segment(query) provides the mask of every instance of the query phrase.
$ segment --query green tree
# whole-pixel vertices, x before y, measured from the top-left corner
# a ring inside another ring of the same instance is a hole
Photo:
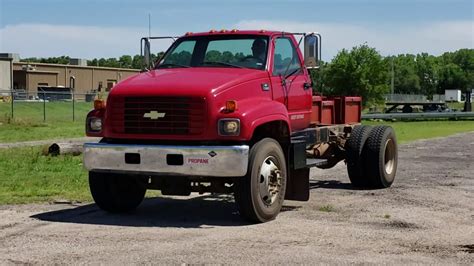
[[[365,44],[353,48],[349,51],[345,49],[341,50],[333,59],[325,74],[326,83],[331,89],[331,94],[338,95],[359,95],[363,97],[363,103],[366,107],[367,103],[383,102],[383,96],[389,91],[388,80],[388,67],[387,63],[375,49]]]
[[[455,52],[454,52],[452,60],[457,65],[461,68],[464,74],[464,84],[459,88],[461,89],[465,91],[465,90],[470,89],[474,89],[474,49],[461,49]]]
[[[88,60],[87,63],[88,66],[98,66],[98,59],[94,58],[93,60]]]
[[[143,60],[143,56],[137,55],[135,55],[132,60],[132,68],[137,69],[141,69]]]
[[[420,83],[420,79],[416,71],[416,56],[409,54],[403,54],[395,57],[387,57],[386,60],[388,60],[387,64],[389,65],[392,63],[391,60],[393,60],[394,68],[394,92],[404,94],[419,94],[421,89]]]
[[[208,51],[205,56],[205,61],[216,62],[222,61],[222,57],[223,57],[221,52],[216,50],[210,50],[212,51]]]
[[[98,61],[98,66],[105,67],[106,65],[106,59],[104,58],[100,58]]]
[[[438,88],[438,93],[444,93],[445,90],[450,89],[460,89],[464,91],[467,87],[468,81],[461,67],[453,63],[449,63],[444,65],[440,68]]]
[[[460,89],[463,91],[474,88],[474,49],[461,49],[454,52],[447,52],[440,56],[440,66],[439,75],[438,92],[443,93],[447,89]]]
[[[120,62],[116,59],[118,58],[109,58],[107,59],[106,60],[106,67],[113,67],[117,68],[120,67]]]
[[[130,55],[123,55],[119,58],[118,62],[119,60],[120,67],[125,68],[132,68],[133,59],[132,58]]]
[[[430,55],[426,53],[417,54],[416,59],[416,72],[418,76],[420,84],[420,93],[428,96],[432,96],[433,94],[437,93],[437,89],[439,77],[439,65],[437,57]]]
[[[22,62],[40,63],[59,64],[69,64],[70,57],[68,56],[62,56],[58,57],[40,58],[33,57],[20,60]]]
[[[326,83],[327,79],[327,74],[331,65],[330,63],[325,62],[321,61],[323,62],[320,62],[320,67],[319,69],[315,69],[309,70],[309,72],[311,79],[313,83],[313,94],[318,95],[334,95],[334,93],[330,87],[328,87]]]

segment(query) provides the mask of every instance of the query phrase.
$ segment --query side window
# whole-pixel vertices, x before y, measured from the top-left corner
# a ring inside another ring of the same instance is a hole
[[[301,63],[298,56],[297,52],[293,44],[289,38],[277,38],[275,42],[274,56],[273,65],[273,75],[275,76],[284,75],[292,72],[296,70],[301,70]]]

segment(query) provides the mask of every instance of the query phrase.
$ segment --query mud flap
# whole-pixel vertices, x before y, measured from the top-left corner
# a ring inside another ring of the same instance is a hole
[[[305,201],[309,201],[309,176],[310,168],[303,168],[301,169],[293,169],[289,170],[286,190],[285,197],[286,200]]]

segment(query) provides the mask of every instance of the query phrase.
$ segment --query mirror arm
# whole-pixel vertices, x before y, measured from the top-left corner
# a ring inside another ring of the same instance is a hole
[[[154,65],[154,62],[152,62],[151,51],[151,40],[155,40],[170,39],[174,42],[179,38],[181,37],[177,36],[159,36],[155,37],[151,36],[153,37],[142,37],[140,41],[140,55],[142,58],[142,72],[145,72],[151,70]],[[147,58],[144,57],[147,56]],[[161,59],[163,58],[158,58]]]

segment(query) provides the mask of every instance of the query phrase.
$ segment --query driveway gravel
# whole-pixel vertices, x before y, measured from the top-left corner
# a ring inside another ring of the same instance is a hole
[[[351,187],[343,162],[328,170],[312,170],[310,202],[286,201],[282,212],[275,221],[254,225],[245,223],[240,219],[231,197],[214,195],[196,195],[189,197],[147,198],[134,214],[120,215],[108,214],[100,210],[93,204],[41,204],[0,206],[0,264],[143,264],[194,264],[198,263],[227,264],[293,264],[297,263],[314,264],[366,263],[411,264],[474,264],[474,131],[449,137],[412,142],[399,147],[399,165],[396,180],[391,188],[380,190],[356,190]]]

